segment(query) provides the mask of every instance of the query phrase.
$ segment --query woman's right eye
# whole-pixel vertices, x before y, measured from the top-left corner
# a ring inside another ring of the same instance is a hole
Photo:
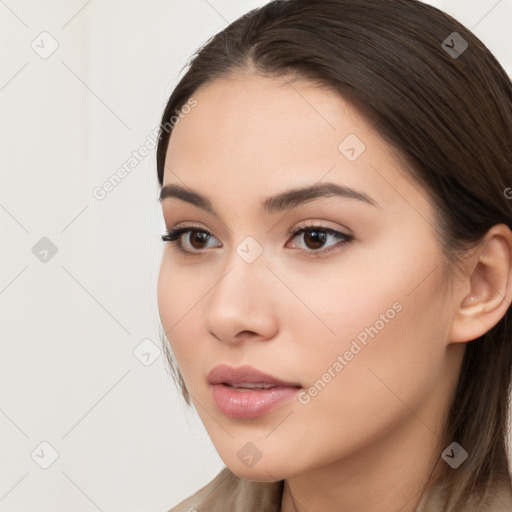
[[[175,246],[177,250],[184,254],[193,256],[201,254],[201,252],[196,252],[193,250],[201,250],[207,247],[198,247],[193,244],[197,244],[200,245],[214,236],[210,232],[200,228],[183,226],[184,227],[173,228],[166,230],[166,234],[161,237],[164,242],[169,242]],[[189,246],[193,248],[191,250],[184,247],[183,239],[185,234],[192,234],[195,236],[189,236],[185,237]]]

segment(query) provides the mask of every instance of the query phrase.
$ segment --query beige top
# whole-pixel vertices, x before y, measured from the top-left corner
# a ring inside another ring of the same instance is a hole
[[[179,503],[167,512],[280,512],[282,496],[284,485],[284,480],[273,482],[259,482],[243,479],[237,476],[225,467],[215,478],[192,495]],[[472,508],[470,512],[512,512],[512,498],[508,489],[504,487],[488,496],[484,507],[478,510]],[[415,512],[442,512],[443,508],[440,492],[429,493],[428,500],[422,499]]]
[[[194,494],[181,502],[167,512],[280,512],[284,480],[276,482],[259,482],[243,479],[234,474],[226,467],[211,481]]]

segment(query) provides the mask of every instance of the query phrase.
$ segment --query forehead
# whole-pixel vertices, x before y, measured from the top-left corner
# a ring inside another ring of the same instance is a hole
[[[186,151],[188,159],[200,153],[214,153],[221,157],[220,152],[226,152],[233,157],[242,157],[246,160],[256,159],[261,162],[267,155],[274,159],[285,154],[287,161],[300,161],[309,148],[317,147],[319,141],[323,141],[324,154],[329,158],[338,153],[338,146],[345,132],[359,133],[363,137],[368,130],[365,120],[338,95],[305,80],[290,82],[254,75],[236,76],[215,80],[194,93],[197,105],[175,128],[171,137],[168,154],[172,157],[179,157],[182,151]]]
[[[267,196],[272,192],[326,180],[364,190],[382,205],[393,206],[404,202],[404,196],[418,202],[417,183],[412,187],[400,155],[374,131],[370,122],[338,94],[307,80],[289,82],[255,75],[219,78],[196,91],[193,96],[197,103],[175,126],[168,145],[164,183],[180,183],[197,190],[216,190],[229,196]]]

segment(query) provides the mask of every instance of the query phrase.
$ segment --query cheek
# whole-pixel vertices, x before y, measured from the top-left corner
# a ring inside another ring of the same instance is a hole
[[[157,297],[160,319],[162,327],[184,377],[187,369],[193,366],[193,358],[201,351],[197,350],[199,336],[194,331],[194,326],[199,326],[194,316],[205,290],[188,278],[188,274],[173,270],[169,260],[164,256],[161,265],[157,283]]]
[[[342,454],[347,455],[361,449],[402,423],[410,420],[412,411],[416,411],[429,424],[428,415],[421,413],[422,406],[430,400],[432,391],[441,379],[441,352],[431,348],[433,343],[431,330],[421,328],[430,325],[429,319],[423,310],[404,300],[402,310],[380,330],[372,322],[362,321],[363,328],[358,332],[368,334],[365,345],[356,336],[340,339],[336,346],[322,346],[315,356],[311,354],[310,367],[316,369],[308,374],[311,386],[301,398],[301,406],[295,408],[297,421],[293,427],[293,435],[300,437],[304,436],[303,422],[308,422],[319,439],[326,438],[333,440],[329,447],[320,441],[318,445],[303,443],[307,450],[312,450],[304,456],[314,458],[325,458],[334,461]]]
[[[157,297],[160,316],[166,330],[171,328],[174,332],[174,326],[189,322],[188,318],[205,295],[211,285],[206,279],[201,278],[202,271],[190,269],[185,266],[180,266],[176,256],[170,253],[164,253],[161,264],[157,284]],[[166,250],[171,251],[170,246]]]
[[[175,275],[169,271],[168,266],[163,259],[162,261],[157,282],[157,299],[160,318],[163,327],[166,332],[169,330],[174,323],[173,319],[177,316],[176,313],[177,300],[175,291],[179,283],[176,282]]]
[[[350,439],[350,449],[356,449],[358,439],[365,442],[410,415],[409,409],[418,410],[442,378],[446,325],[443,319],[440,293],[439,272],[434,272],[425,279],[436,265],[435,258],[419,261],[404,256],[404,260],[390,259],[389,267],[370,267],[356,279],[349,273],[331,281],[322,288],[322,293],[309,294],[312,306],[335,334],[324,334],[328,331],[312,317],[297,326],[301,341],[307,341],[302,348],[302,359],[309,362],[302,366],[310,386],[302,396],[303,414],[329,437],[335,431],[343,430],[345,439]]]

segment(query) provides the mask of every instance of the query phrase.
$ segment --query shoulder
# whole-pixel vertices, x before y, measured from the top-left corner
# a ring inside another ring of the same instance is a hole
[[[467,497],[466,505],[467,509],[476,512],[508,512],[512,511],[512,483],[509,477],[506,481],[501,481],[491,484],[489,484],[483,496],[476,495],[475,497],[471,496]],[[445,485],[438,484],[422,497],[415,512],[428,512],[445,510],[447,505],[447,490]]]
[[[193,494],[168,511],[169,512],[237,512],[241,510],[245,512],[279,512],[280,508],[283,486],[283,481],[273,482],[262,482],[252,481],[240,478],[226,467],[208,483]]]
[[[512,481],[510,475],[505,481],[501,481],[490,487],[484,500],[482,510],[490,510],[498,512],[510,512],[512,509]]]

